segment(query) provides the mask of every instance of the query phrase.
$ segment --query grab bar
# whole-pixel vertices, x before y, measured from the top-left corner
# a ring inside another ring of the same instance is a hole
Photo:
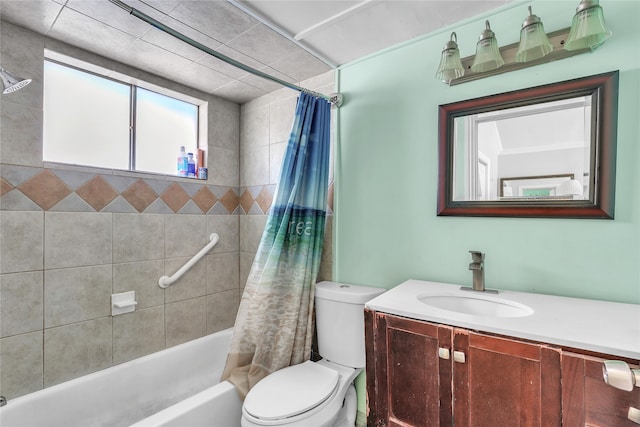
[[[165,275],[165,276],[160,277],[158,284],[163,289],[168,287],[176,281],[197,262],[211,249],[218,243],[219,239],[219,235],[216,233],[212,233],[210,236],[210,242],[195,255],[177,271],[170,277]]]

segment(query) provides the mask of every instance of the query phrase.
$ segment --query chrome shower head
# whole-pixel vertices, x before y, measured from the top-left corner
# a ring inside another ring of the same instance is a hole
[[[15,76],[10,73],[4,69],[0,67],[0,77],[2,81],[4,89],[2,93],[7,94],[14,92],[28,85],[31,81],[31,79],[24,79]]]

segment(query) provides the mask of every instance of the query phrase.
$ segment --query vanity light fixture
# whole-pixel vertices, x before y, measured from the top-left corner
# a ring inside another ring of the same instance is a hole
[[[3,85],[3,94],[8,94],[16,91],[28,85],[31,81],[31,79],[25,79],[15,76],[4,69],[0,67],[0,77],[2,81]]]
[[[475,58],[471,70],[474,72],[483,72],[496,69],[505,64],[500,52],[495,34],[491,29],[489,21],[485,21],[486,28],[481,34],[477,43]]]
[[[583,196],[583,186],[578,180],[574,179],[562,181],[556,190],[556,195],[560,196],[581,197]]]
[[[538,16],[533,15],[531,6],[528,7],[529,14],[523,23],[520,35],[520,40],[517,53],[515,58],[516,62],[526,62],[543,57],[553,51],[553,46],[549,40],[543,26],[542,22]]]
[[[594,50],[598,47],[603,44],[606,39],[610,37],[612,33],[607,27],[604,20],[604,16],[602,8],[599,4],[599,0],[581,0],[576,10],[576,14],[574,15],[570,32],[569,37],[565,45],[565,50],[574,50],[587,48]]]
[[[451,86],[499,74],[570,57],[595,50],[612,34],[605,24],[602,8],[597,0],[580,0],[572,26],[546,34],[541,19],[532,13],[532,8],[528,6],[529,14],[521,26],[520,41],[499,48],[494,32],[490,28],[489,20],[485,22],[486,28],[480,36],[475,54],[461,59],[462,70],[457,66],[459,55],[457,40],[454,33],[442,52],[440,64],[436,73],[436,78]]]
[[[465,72],[460,59],[460,55],[457,43],[457,37],[455,32],[452,32],[450,40],[445,45],[442,51],[440,64],[436,73],[436,79],[440,80],[448,84],[452,80],[461,77]]]

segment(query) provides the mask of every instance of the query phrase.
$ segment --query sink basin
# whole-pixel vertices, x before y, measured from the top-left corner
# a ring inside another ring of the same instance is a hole
[[[480,316],[495,317],[524,317],[533,314],[533,310],[525,305],[493,296],[477,295],[441,294],[435,294],[431,295],[419,295],[417,300],[433,308],[457,313]]]

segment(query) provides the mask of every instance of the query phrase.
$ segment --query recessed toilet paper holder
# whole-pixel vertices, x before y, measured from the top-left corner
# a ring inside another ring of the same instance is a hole
[[[136,305],[138,304],[135,298],[135,291],[123,292],[125,293],[112,294],[111,298],[112,312],[112,316],[123,314],[135,311]]]

